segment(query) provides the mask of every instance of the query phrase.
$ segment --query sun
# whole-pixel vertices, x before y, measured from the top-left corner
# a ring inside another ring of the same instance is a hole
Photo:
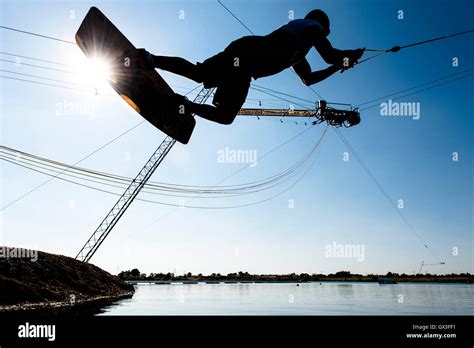
[[[113,73],[112,64],[106,59],[100,56],[88,57],[81,55],[76,57],[73,63],[75,79],[75,82],[82,87],[87,89],[91,89],[95,91],[102,91],[108,87],[110,82],[113,78]]]
[[[96,57],[89,60],[89,62],[87,70],[86,79],[94,83],[99,83],[106,82],[110,80],[112,76],[111,65],[104,59],[98,58],[100,57]]]

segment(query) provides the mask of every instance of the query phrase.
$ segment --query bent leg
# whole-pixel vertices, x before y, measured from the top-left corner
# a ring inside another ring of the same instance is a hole
[[[185,77],[195,81],[196,82],[203,83],[201,69],[197,65],[190,62],[185,59],[178,57],[158,56],[154,56],[153,59],[154,67],[174,73]]]
[[[189,102],[187,106],[188,106],[188,108],[192,113],[210,121],[216,122],[222,124],[226,124],[222,122],[221,112],[218,108],[211,105],[203,104],[198,104],[193,102]]]
[[[250,85],[250,78],[244,77],[240,77],[238,78],[230,79],[217,88],[213,101],[214,106],[189,102],[188,107],[191,112],[196,114],[201,117],[214,122],[227,125],[232,123],[237,115],[240,109],[245,102]]]

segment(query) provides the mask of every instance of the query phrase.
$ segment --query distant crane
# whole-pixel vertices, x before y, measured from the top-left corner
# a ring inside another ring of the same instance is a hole
[[[444,265],[445,265],[445,262],[441,262],[435,263],[427,264],[423,261],[422,261],[418,274],[421,274],[423,267],[429,266]]]
[[[106,216],[78,253],[76,259],[86,262],[89,262],[92,257],[103,242],[145,185],[154,172],[164,159],[176,142],[177,141],[168,135],[155,151]],[[244,116],[256,116],[314,118],[311,122],[314,125],[325,122],[332,126],[339,127],[343,126],[348,127],[356,125],[360,122],[360,116],[358,109],[354,109],[348,104],[336,104],[349,106],[349,110],[340,110],[330,107],[326,101],[319,101],[314,110],[296,110],[292,108],[286,109],[259,109],[251,108],[241,109],[238,114]],[[214,88],[208,89],[202,88],[194,100],[197,103],[205,103],[208,98],[213,94]]]

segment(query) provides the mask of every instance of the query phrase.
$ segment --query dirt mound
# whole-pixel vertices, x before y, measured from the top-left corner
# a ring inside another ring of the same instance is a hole
[[[9,310],[51,306],[57,307],[78,304],[91,301],[108,299],[112,300],[125,297],[130,297],[134,291],[133,286],[124,282],[119,278],[91,264],[82,262],[69,257],[24,249],[17,249],[5,247],[0,247],[2,251],[0,259],[0,310]]]

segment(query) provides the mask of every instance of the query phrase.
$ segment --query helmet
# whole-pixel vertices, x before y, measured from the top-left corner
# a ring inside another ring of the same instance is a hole
[[[326,36],[328,36],[330,32],[330,23],[329,18],[325,12],[321,10],[317,9],[311,11],[303,18],[306,19],[311,19],[316,20],[320,23],[323,28],[325,37]]]

